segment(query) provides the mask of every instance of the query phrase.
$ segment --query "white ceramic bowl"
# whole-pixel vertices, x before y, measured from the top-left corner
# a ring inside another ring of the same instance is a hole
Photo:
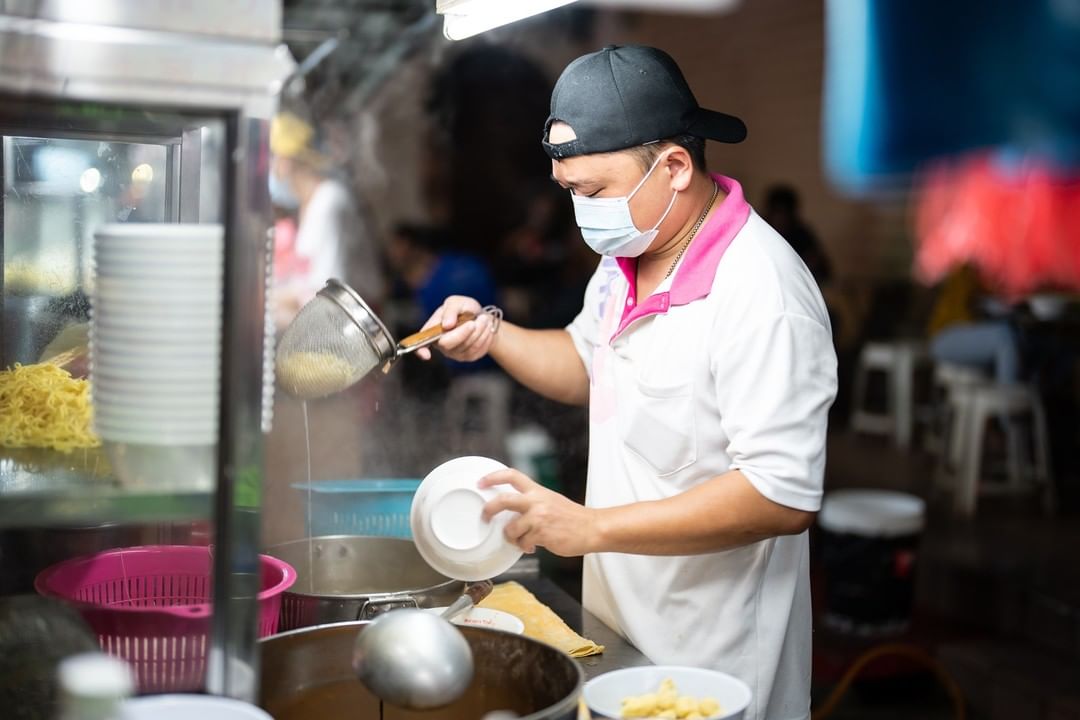
[[[129,301],[103,302],[93,301],[94,319],[106,319],[117,323],[142,322],[155,325],[167,320],[174,324],[205,328],[220,327],[221,308],[219,303],[160,303],[140,302],[136,298]]]
[[[137,250],[148,248],[176,251],[198,248],[213,249],[223,247],[222,233],[218,231],[206,231],[202,229],[213,226],[197,226],[177,224],[142,224],[137,227],[150,231],[131,230],[131,224],[122,227],[126,235],[112,232],[108,227],[95,233],[95,247],[127,247]]]
[[[178,417],[194,419],[217,411],[218,405],[216,396],[208,393],[193,399],[180,396],[169,398],[159,396],[146,401],[138,397],[118,397],[98,391],[91,394],[96,413],[108,412],[120,415],[146,412],[163,414],[168,413]]]
[[[144,288],[151,287],[156,283],[167,284],[170,291],[194,292],[193,285],[198,288],[220,286],[223,281],[222,273],[192,264],[185,265],[181,264],[173,265],[170,271],[149,269],[146,262],[139,263],[125,262],[106,266],[96,265],[93,271],[93,279],[89,286],[92,292],[103,282],[108,286],[116,287],[118,284],[128,288]]]
[[[117,372],[123,372],[130,369],[134,373],[144,370],[153,370],[164,366],[170,371],[176,370],[185,371],[189,374],[202,374],[219,369],[221,361],[218,353],[197,345],[187,345],[143,347],[134,344],[126,345],[114,343],[110,344],[95,338],[90,358],[96,367],[111,367]]]
[[[200,238],[216,239],[219,243],[224,236],[223,226],[219,224],[165,223],[117,223],[101,225],[95,232],[95,237],[99,240],[120,241],[125,238],[135,238],[138,242],[153,241],[172,243],[187,241],[195,242]]]
[[[158,378],[142,376],[125,376],[118,374],[103,374],[96,368],[91,365],[90,378],[90,394],[95,400],[107,403],[140,406],[179,403],[184,405],[197,406],[215,401],[219,394],[219,384],[216,378]]]
[[[679,695],[698,698],[711,697],[719,703],[721,710],[718,714],[710,715],[707,720],[741,720],[752,699],[751,690],[745,683],[727,674],[711,670],[684,666],[641,666],[612,671],[596,677],[586,683],[584,689],[584,699],[595,717],[620,718],[623,698],[656,692],[663,680],[670,679],[674,681]]]
[[[95,409],[93,420],[95,428],[116,436],[139,435],[143,437],[160,437],[171,438],[177,435],[200,438],[215,431],[218,421],[218,414],[208,410],[198,416],[135,411],[127,414],[111,410]]]
[[[91,370],[90,377],[90,393],[96,402],[103,399],[107,402],[120,403],[137,407],[149,407],[186,400],[190,404],[209,403],[218,395],[218,385],[205,382],[163,382],[159,380],[129,379],[116,379],[97,376]]]
[[[143,423],[128,425],[103,424],[96,417],[93,424],[95,433],[104,441],[114,444],[120,444],[139,447],[169,448],[203,446],[209,446],[217,441],[217,428],[204,426],[204,427],[189,429],[177,429]],[[184,473],[184,468],[163,468],[156,468],[163,473]],[[155,470],[152,465],[142,469],[148,472]]]
[[[145,408],[165,407],[183,410],[218,407],[218,386],[204,383],[187,383],[175,387],[164,383],[155,384],[149,383],[128,383],[123,380],[116,380],[99,376],[91,376],[90,394],[95,406]]]
[[[181,381],[174,378],[164,380],[145,378],[102,376],[91,368],[90,379],[92,395],[108,399],[138,399],[143,397],[152,398],[156,401],[188,398],[190,402],[195,403],[217,396],[219,384],[202,379]]]
[[[92,366],[99,375],[109,375],[123,379],[132,378],[150,378],[204,380],[208,378],[216,379],[220,371],[221,361],[214,355],[186,355],[178,349],[175,354],[163,354],[155,352],[140,352],[136,350],[119,350],[112,352],[92,352],[91,357]]]
[[[127,266],[145,266],[148,271],[161,275],[169,275],[178,271],[187,272],[196,271],[220,275],[223,257],[220,249],[208,248],[195,248],[179,250],[149,247],[141,250],[106,246],[95,248],[92,258],[94,270],[99,273]]]
[[[87,290],[93,304],[101,293],[129,295],[134,294],[154,294],[174,298],[195,299],[216,298],[222,294],[224,285],[221,277],[209,277],[191,274],[173,275],[163,275],[159,273],[146,273],[138,268],[133,268],[130,275],[98,274],[88,286]]]
[[[93,270],[92,280],[88,285],[91,295],[103,285],[110,290],[114,291],[118,289],[139,291],[159,288],[162,293],[171,293],[187,295],[203,294],[209,289],[220,289],[223,285],[223,275],[219,272],[206,270],[197,266],[174,265],[170,271],[152,270],[147,267],[148,263],[116,263],[111,266]]]
[[[137,282],[144,272],[157,277],[189,277],[222,278],[221,254],[202,252],[179,253],[160,250],[135,253],[98,249],[94,253],[92,266],[94,277],[122,277]]]
[[[174,426],[213,427],[218,417],[218,410],[215,406],[195,407],[171,407],[159,406],[133,407],[104,404],[98,401],[94,406],[94,416],[98,422],[107,424],[112,423],[119,425],[124,423],[169,424]]]
[[[178,435],[185,436],[203,437],[207,432],[212,433],[216,426],[218,417],[208,412],[199,417],[166,416],[162,415],[125,416],[114,412],[94,412],[94,425],[103,430],[112,429],[119,433],[141,434],[148,437],[161,437],[170,438]]]
[[[90,336],[92,340],[107,348],[112,345],[124,347],[138,344],[150,347],[164,346],[173,347],[183,347],[210,346],[215,349],[219,343],[220,332],[212,332],[208,329],[200,329],[192,330],[181,328],[171,331],[159,331],[151,329],[141,330],[136,327],[118,327],[114,325],[104,326],[98,324],[92,329]]]
[[[219,405],[215,396],[198,397],[195,401],[178,396],[171,398],[161,396],[145,400],[137,398],[115,397],[98,392],[92,395],[95,414],[114,413],[116,417],[122,417],[127,414],[144,413],[153,414],[173,413],[184,419],[195,419],[197,413],[203,415],[212,414],[217,418]]]
[[[156,311],[173,308],[182,309],[192,314],[213,311],[220,313],[222,290],[220,285],[207,284],[204,288],[189,288],[183,293],[171,293],[159,287],[131,288],[119,289],[95,288],[92,294],[92,304],[100,310],[105,309],[111,310],[126,308],[133,304],[146,305]]]
[[[209,445],[216,442],[218,433],[215,426],[208,423],[197,425],[170,425],[163,423],[142,422],[125,425],[110,424],[95,417],[93,425],[94,431],[101,439],[119,443],[173,447],[178,446],[188,446]]]
[[[172,368],[182,368],[186,365],[197,365],[201,368],[207,365],[220,367],[220,355],[217,347],[218,343],[192,342],[169,343],[164,341],[156,343],[151,340],[141,343],[131,340],[108,340],[100,337],[95,333],[91,333],[89,349],[91,362],[103,362],[119,369],[128,366],[132,366],[137,369],[149,365],[166,365]]]
[[[212,317],[199,320],[169,317],[127,317],[119,318],[92,312],[90,333],[94,336],[97,332],[122,333],[136,338],[143,337],[150,337],[160,342],[175,343],[185,343],[200,342],[218,344],[220,339],[221,325],[221,317]]]
[[[518,492],[509,486],[481,490],[477,486],[478,480],[489,474],[507,468],[502,463],[488,458],[468,456],[449,461],[436,468],[422,481],[413,498],[410,516],[410,524],[415,544],[421,555],[431,567],[445,576],[466,581],[477,581],[492,578],[508,570],[522,555],[522,551],[505,539],[504,531],[506,526],[517,514],[503,511],[489,522],[483,522],[482,511],[485,504],[502,492]]]
[[[482,607],[474,607],[469,612],[461,614],[452,621],[454,624],[466,626],[484,627],[514,634],[523,634],[525,625],[522,620],[516,616],[506,612]],[[424,609],[433,614],[440,614],[445,611],[446,607]]]
[[[205,428],[194,432],[163,427],[148,427],[145,423],[138,429],[116,428],[95,423],[94,427],[96,434],[104,441],[134,445],[161,447],[165,448],[210,445],[217,441],[217,434],[212,428]],[[174,470],[162,468],[163,472]]]
[[[159,241],[147,238],[131,239],[99,238],[95,243],[95,255],[107,254],[128,255],[135,257],[142,257],[157,253],[181,257],[192,257],[204,259],[217,259],[221,257],[223,246],[220,242],[203,242],[186,240],[178,244],[165,244]]]
[[[129,378],[123,379],[108,378],[97,375],[91,369],[91,395],[97,400],[101,399],[137,403],[143,402],[164,403],[188,397],[192,403],[202,400],[209,401],[217,396],[218,384],[203,381],[187,382]]]
[[[122,720],[191,720],[195,718],[199,720],[273,720],[269,714],[257,707],[237,700],[205,695],[159,695],[130,699],[123,703]]]
[[[168,429],[186,434],[199,434],[216,429],[220,414],[218,410],[212,407],[208,407],[198,413],[147,407],[143,408],[119,409],[112,407],[95,406],[93,416],[95,427],[113,429],[119,433],[128,432],[145,434],[160,433],[164,429]]]
[[[102,386],[100,377],[97,383],[91,383],[91,397],[95,406],[108,405],[119,407],[167,407],[185,411],[210,407],[216,410],[219,396],[215,387],[196,392],[182,390],[176,391],[163,390],[147,394],[127,392],[122,385],[118,388],[113,385]]]

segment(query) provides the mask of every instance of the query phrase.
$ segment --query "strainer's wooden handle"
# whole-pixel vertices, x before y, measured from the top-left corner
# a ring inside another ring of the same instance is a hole
[[[425,330],[418,332],[403,339],[400,343],[400,347],[402,351],[409,351],[423,346],[429,344],[443,335],[446,331],[440,323]],[[469,312],[463,312],[458,315],[457,322],[454,327],[457,327],[464,323],[476,319],[476,314]]]

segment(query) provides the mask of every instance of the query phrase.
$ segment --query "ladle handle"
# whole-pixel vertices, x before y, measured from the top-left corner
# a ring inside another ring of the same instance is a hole
[[[441,613],[441,617],[449,621],[453,621],[458,616],[472,609],[475,605],[471,597],[467,595],[462,595]]]
[[[493,591],[493,584],[490,580],[467,583],[462,595],[443,611],[441,617],[450,621],[456,617],[470,610],[477,605]]]
[[[440,323],[425,330],[418,332],[403,339],[399,344],[398,349],[400,353],[404,354],[427,346],[438,340],[446,331]],[[469,312],[465,312],[458,315],[457,322],[454,327],[458,327],[463,323],[476,319],[476,314]]]

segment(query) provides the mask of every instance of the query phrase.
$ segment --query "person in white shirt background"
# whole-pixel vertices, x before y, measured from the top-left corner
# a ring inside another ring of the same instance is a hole
[[[451,328],[437,347],[456,360],[475,360],[489,354],[521,383],[554,400],[590,406],[589,463],[585,505],[579,505],[512,469],[486,477],[481,486],[511,485],[522,494],[502,493],[484,509],[488,517],[506,509],[521,514],[507,526],[507,537],[528,552],[542,546],[561,556],[584,555],[583,605],[658,663],[708,667],[734,674],[749,685],[754,697],[747,720],[802,720],[809,717],[811,644],[808,532],[822,497],[827,414],[836,392],[836,359],[825,305],[813,277],[786,241],[748,206],[738,181],[705,171],[705,139],[740,143],[747,131],[740,119],[699,107],[674,59],[654,47],[609,47],[578,59],[565,69],[554,90],[543,145],[552,161],[552,179],[569,190],[583,238],[602,258],[586,292],[581,313],[565,330],[532,331],[504,321],[497,334],[474,298],[449,297],[428,323]],[[461,311],[474,311],[479,318],[454,328]]]
[[[383,299],[384,287],[377,253],[373,243],[364,231],[350,191],[338,177],[329,153],[315,127],[295,114],[282,111],[271,122],[270,143],[273,161],[269,177],[271,200],[281,210],[297,213],[297,230],[294,238],[279,237],[275,254],[275,308],[279,327],[284,327],[330,278],[343,279],[371,304],[378,306]]]
[[[270,130],[271,169],[269,179],[270,197],[280,218],[275,225],[273,299],[277,331],[281,332],[330,277],[345,281],[377,309],[384,300],[384,285],[373,236],[365,229],[342,171],[330,160],[345,154],[331,151],[314,124],[292,112],[281,112],[272,120]],[[263,518],[265,531],[280,542],[304,536],[304,517],[295,510],[296,492],[290,485],[307,477],[309,470],[314,481],[378,475],[382,459],[380,425],[372,417],[379,406],[379,393],[386,391],[389,381],[354,386],[347,391],[303,404],[280,391],[276,394],[272,432],[266,444],[267,479]],[[296,232],[289,232],[291,217],[296,219]]]

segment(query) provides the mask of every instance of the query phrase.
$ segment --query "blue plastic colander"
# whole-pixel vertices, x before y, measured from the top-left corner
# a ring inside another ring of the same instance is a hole
[[[311,486],[311,507],[309,532],[312,536],[333,535],[361,535],[412,538],[409,517],[413,496],[421,483],[421,479],[351,479],[313,482]],[[308,487],[307,483],[296,483],[291,486],[298,490],[306,502]]]

